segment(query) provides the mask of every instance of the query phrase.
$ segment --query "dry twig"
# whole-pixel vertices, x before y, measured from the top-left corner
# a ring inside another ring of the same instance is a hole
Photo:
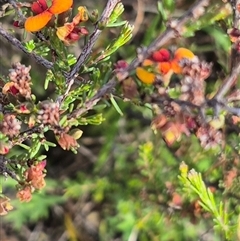
[[[38,55],[33,52],[28,52],[28,51],[17,38],[14,37],[7,32],[0,26],[0,36],[1,36],[11,43],[13,45],[19,49],[31,58],[32,58],[38,63],[45,67],[45,68],[50,69],[53,67],[53,63],[45,59]]]
[[[88,41],[84,47],[81,54],[79,56],[76,63],[72,68],[71,70],[67,75],[67,83],[72,79],[77,77],[79,69],[89,56],[91,54],[92,50],[93,47],[102,31],[103,30],[99,29],[99,24],[103,24],[104,23],[106,24],[113,11],[116,6],[120,1],[121,0],[109,0],[100,18],[100,19],[96,25],[95,31],[91,34]]]

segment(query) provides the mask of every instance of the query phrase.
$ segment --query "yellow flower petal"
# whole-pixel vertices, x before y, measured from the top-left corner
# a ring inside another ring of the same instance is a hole
[[[56,33],[59,39],[63,41],[64,41],[67,36],[72,32],[74,28],[74,24],[72,23],[65,23],[64,26],[60,27],[57,28],[57,32]]]
[[[53,0],[52,3],[52,4],[48,10],[53,14],[59,14],[64,12],[70,9],[73,4],[73,0]]]
[[[184,48],[179,48],[175,51],[174,55],[174,59],[179,59],[186,58],[191,59],[195,57],[193,56],[195,56],[193,52],[188,49]]]
[[[155,74],[152,73],[148,71],[141,67],[137,67],[136,70],[136,74],[139,79],[142,82],[146,84],[152,84],[155,80]]]
[[[51,20],[53,14],[47,11],[45,11],[41,13],[35,16],[34,16],[27,18],[26,22],[25,23],[25,29],[30,32],[33,32],[41,30],[42,28],[46,26],[49,21]]]
[[[193,59],[195,57],[194,53],[189,50],[190,49],[182,48],[178,48],[174,54],[174,58],[171,63],[171,67],[174,73],[176,74],[180,74],[182,73],[182,69],[180,65],[179,66],[179,61],[184,58],[189,59]]]
[[[14,83],[13,82],[9,82],[5,84],[2,89],[2,93],[6,95],[8,91],[9,91],[12,86],[14,86]]]
[[[81,22],[86,22],[88,19],[88,15],[87,11],[85,7],[80,6],[79,8],[78,6],[78,14],[73,18],[73,22],[76,26],[77,25]]]

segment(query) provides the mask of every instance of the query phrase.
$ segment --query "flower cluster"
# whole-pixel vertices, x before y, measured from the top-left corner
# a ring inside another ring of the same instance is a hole
[[[59,39],[63,41],[66,45],[70,45],[70,44],[75,42],[79,40],[81,36],[86,35],[88,35],[88,31],[85,27],[81,26],[82,27],[77,26],[82,22],[86,22],[88,20],[88,16],[87,11],[85,7],[79,7],[78,10],[78,14],[74,17],[72,22],[68,22],[63,25],[65,26],[59,27],[58,26],[57,31],[56,33]]]
[[[182,134],[184,134],[189,135],[190,133],[188,128],[187,123],[185,120],[186,117],[181,113],[179,113],[174,117],[176,118],[170,118],[163,114],[161,114],[154,118],[154,120],[152,122],[152,127],[154,131],[160,131],[164,139],[169,146],[173,144],[175,141],[179,141],[181,138]]]
[[[64,42],[67,46],[79,40],[81,36],[88,35],[88,30],[83,26],[80,27],[79,24],[88,20],[88,15],[87,11],[85,7],[79,7],[77,15],[73,18],[72,22],[66,22],[66,13],[71,7],[74,1],[68,0],[63,1],[59,0],[52,0],[51,4],[52,5],[48,7],[46,0],[40,0],[33,3],[31,7],[32,12],[37,15],[28,17],[25,23],[25,29],[30,32],[38,31],[48,25],[54,26],[55,15],[59,15],[58,18],[58,23],[61,27],[57,27],[57,31],[56,34],[60,40]]]
[[[183,134],[189,136],[192,132],[199,140],[200,144],[204,149],[208,149],[215,148],[221,144],[223,137],[221,130],[220,131],[222,120],[215,120],[215,122],[212,120],[208,122],[202,121],[197,117],[186,112],[183,112],[181,106],[173,101],[164,101],[164,107],[161,114],[159,114],[153,119],[152,124],[152,128],[155,132],[158,131],[160,132],[163,138],[169,146],[170,146],[177,141],[180,141]]]
[[[143,61],[142,65],[136,69],[136,75],[144,84],[156,84],[158,92],[157,94],[151,96],[151,103],[157,103],[161,110],[157,112],[156,116],[152,122],[152,127],[154,131],[160,131],[164,140],[165,140],[168,145],[172,145],[175,141],[179,141],[184,133],[187,137],[191,133],[195,134],[199,140],[201,145],[206,149],[213,148],[220,144],[222,138],[222,134],[218,127],[220,123],[211,123],[211,121],[198,120],[197,115],[184,110],[189,103],[190,108],[188,109],[201,107],[205,102],[205,81],[211,73],[212,68],[212,64],[202,61],[189,50],[185,48],[178,48],[174,53],[173,58],[167,49],[161,49],[155,52],[147,59]],[[180,83],[176,84],[180,87],[178,94],[178,101],[171,101],[168,92],[167,86],[173,73],[176,74],[181,74]],[[159,81],[156,80],[161,80],[166,86],[158,85]],[[164,83],[164,80],[168,80],[168,83]]]
[[[211,126],[207,124],[203,126],[201,126],[199,127],[196,132],[196,135],[198,138],[202,147],[205,149],[211,149],[216,147],[221,144],[223,139],[223,135],[221,131],[217,129],[216,129]]]
[[[42,102],[39,105],[39,109],[37,118],[39,122],[45,124],[49,124],[53,126],[58,126],[59,124],[60,115],[59,110],[59,105],[56,103],[47,100]]]
[[[189,101],[194,104],[199,106],[203,104],[205,100],[205,84],[204,80],[210,76],[212,64],[210,63],[202,62],[196,57],[195,59],[190,61],[191,60],[185,59],[180,62],[180,64],[182,69],[182,73],[184,76],[181,81],[181,89],[182,95],[181,93],[180,99],[185,101]]]
[[[28,202],[31,200],[33,191],[36,189],[39,190],[43,188],[46,184],[44,179],[45,175],[45,173],[43,172],[46,165],[46,161],[42,161],[35,165],[30,166],[24,173],[25,181],[24,185],[22,185],[20,190],[17,193],[17,198],[22,202]]]
[[[163,76],[168,74],[170,75],[173,73],[177,74],[181,74],[183,69],[182,68],[181,61],[185,59],[191,60],[195,58],[195,55],[189,50],[185,48],[178,48],[175,52],[173,58],[171,58],[171,56],[170,52],[166,49],[163,48],[157,51],[156,51],[151,55],[149,59],[144,60],[141,67],[137,67],[136,70],[136,74],[139,79],[142,82],[146,84],[153,84],[157,78],[158,74],[159,75]]]
[[[10,81],[11,82],[6,83],[3,88],[2,90],[3,94],[7,94],[9,93],[13,95],[18,95],[18,94],[26,98],[30,98],[31,94],[31,78],[29,73],[31,68],[31,66],[26,67],[26,66],[19,63],[15,63],[17,64],[14,64],[12,69],[10,69],[9,77]]]
[[[13,137],[18,135],[20,131],[21,127],[21,122],[17,119],[15,115],[11,114],[5,114],[2,121],[0,124],[0,131],[4,134],[12,138]]]

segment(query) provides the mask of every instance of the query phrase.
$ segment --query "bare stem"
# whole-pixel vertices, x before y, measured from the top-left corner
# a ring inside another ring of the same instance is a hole
[[[111,80],[100,89],[98,91],[90,100],[86,101],[83,107],[78,109],[76,109],[69,115],[69,119],[78,117],[87,112],[87,111],[92,109],[106,94],[111,93],[112,93],[115,86],[116,86],[117,82],[114,77]]]
[[[17,2],[14,0],[7,0],[8,3],[14,8],[17,13],[19,17],[22,21],[26,21],[24,20],[26,19],[21,10],[18,6]]]
[[[76,63],[72,68],[67,77],[67,82],[69,82],[72,78],[76,77],[79,70],[83,63],[84,63],[91,53],[94,46],[98,38],[102,31],[99,28],[97,23],[95,30],[90,36],[88,41],[84,47],[81,54],[79,56]],[[109,18],[115,7],[120,1],[121,0],[108,0],[107,4],[102,14],[98,23],[104,22],[106,23]]]
[[[217,101],[222,101],[222,100],[224,96],[229,90],[233,85],[235,81],[236,81],[238,76],[240,72],[240,65],[239,65],[235,67],[234,67],[231,72],[230,76],[229,76],[224,80],[222,85],[219,89],[215,96],[214,95],[214,99],[219,100]]]
[[[53,67],[53,63],[45,59],[40,56],[39,56],[33,52],[28,52],[28,51],[17,38],[14,37],[7,32],[0,26],[0,35],[16,47],[22,51],[30,57],[34,59],[35,61],[48,69],[51,69]]]
[[[7,166],[8,162],[11,162],[11,160],[6,158],[5,156],[1,155],[0,156],[0,174],[8,176],[6,175],[8,175],[13,179],[17,181],[18,181],[18,179],[14,171],[8,168]]]

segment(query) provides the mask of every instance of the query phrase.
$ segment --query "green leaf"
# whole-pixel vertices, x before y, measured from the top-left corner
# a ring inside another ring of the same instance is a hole
[[[22,143],[19,143],[18,145],[23,148],[27,150],[31,149],[30,148],[30,147]]]
[[[28,52],[32,52],[35,48],[36,46],[34,40],[31,40],[27,42],[26,41],[25,46],[28,51]]]
[[[112,94],[110,96],[110,100],[112,104],[118,113],[122,116],[123,116],[123,113],[115,100]]]
[[[110,28],[113,27],[118,27],[126,24],[128,22],[126,21],[120,21],[120,22],[109,24],[106,26]]]
[[[120,1],[115,7],[110,17],[109,18],[107,26],[107,28],[109,24],[110,25],[116,22],[117,20],[124,11],[124,6]]]
[[[32,159],[35,157],[40,149],[41,145],[41,143],[42,142],[38,141],[34,143],[33,147],[29,150],[30,154],[29,158]]]

